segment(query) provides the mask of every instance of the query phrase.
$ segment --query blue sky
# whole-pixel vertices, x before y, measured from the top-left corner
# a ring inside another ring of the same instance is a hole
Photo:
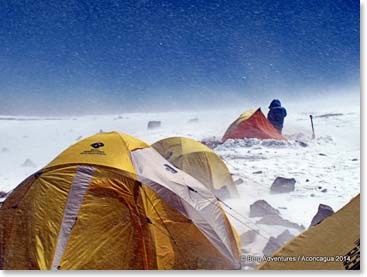
[[[360,49],[359,38],[359,2],[351,0],[254,1],[250,0],[212,1],[129,1],[83,1],[79,0],[59,1],[42,1],[0,0],[0,92],[2,99],[0,106],[0,114],[16,113],[33,114],[88,113],[89,109],[118,112],[171,107],[179,109],[199,102],[215,105],[215,100],[222,104],[228,94],[241,98],[293,97],[310,89],[324,91],[339,86],[358,86]]]

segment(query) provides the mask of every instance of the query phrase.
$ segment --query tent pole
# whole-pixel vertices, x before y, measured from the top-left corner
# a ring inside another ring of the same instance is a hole
[[[312,128],[312,139],[315,139],[315,134],[313,122],[313,117],[314,116],[310,115],[311,124]]]

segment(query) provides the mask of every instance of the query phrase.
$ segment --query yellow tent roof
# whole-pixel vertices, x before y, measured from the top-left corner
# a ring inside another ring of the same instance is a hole
[[[239,125],[237,124],[246,120],[252,116],[257,110],[258,109],[252,109],[248,110],[242,113],[232,124],[237,125]]]
[[[99,134],[78,142],[63,152],[44,169],[26,179],[11,193],[0,208],[0,269],[237,269],[240,265],[239,247],[235,233],[220,205],[213,194],[202,184],[191,176],[176,168],[145,143],[128,135],[113,132]]]
[[[116,132],[110,132],[108,133],[103,133],[97,134],[82,140],[71,146],[59,155],[45,167],[46,169],[68,164],[90,164],[110,167],[130,172],[135,172],[130,159],[130,151],[151,147],[144,142],[129,135]]]
[[[193,139],[182,137],[171,137],[163,139],[152,144],[152,147],[157,150],[160,154],[178,168],[184,171],[192,176],[208,187],[210,189],[219,197],[226,191],[230,196],[237,197],[238,193],[228,168],[218,155],[212,150],[203,144]]]

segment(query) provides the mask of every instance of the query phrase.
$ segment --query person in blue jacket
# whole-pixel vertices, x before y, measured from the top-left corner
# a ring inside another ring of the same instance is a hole
[[[267,117],[267,118],[269,121],[279,132],[281,135],[282,131],[284,122],[284,118],[287,116],[287,112],[285,108],[281,106],[281,102],[277,99],[273,99],[269,107],[269,111]]]

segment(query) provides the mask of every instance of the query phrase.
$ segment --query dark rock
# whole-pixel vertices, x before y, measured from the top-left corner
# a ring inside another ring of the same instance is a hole
[[[256,171],[251,174],[262,174],[264,172],[260,171]]]
[[[4,198],[7,194],[6,192],[2,191],[0,191],[0,198]]]
[[[294,236],[287,230],[285,230],[285,231],[275,238],[276,237],[271,237],[266,245],[263,250],[263,254],[266,256],[270,256],[287,242],[293,238]]]
[[[323,153],[319,153],[320,156],[327,156],[327,155]]]
[[[294,236],[288,231],[290,230],[286,230],[282,232],[277,238],[278,240],[282,242],[282,244],[284,244],[290,240],[294,238]]]
[[[316,116],[314,117],[318,118],[326,118],[338,116],[342,116],[344,114],[342,113],[326,113],[328,114],[324,114]]]
[[[309,145],[307,143],[300,141],[296,140],[296,141],[299,145],[303,147],[307,147]]]
[[[276,193],[285,193],[290,192],[295,190],[295,186],[296,180],[293,178],[276,177],[276,178],[272,184],[271,187],[271,192]]]
[[[308,182],[311,180],[307,179],[304,181]]]
[[[244,183],[243,179],[241,178],[240,178],[235,181],[234,182],[235,185],[238,185]]]
[[[324,193],[327,192],[327,189],[326,188],[320,191]]]
[[[161,126],[161,121],[149,121],[147,127],[149,129],[153,129],[160,128]]]
[[[356,158],[352,159],[352,161],[359,161],[357,160],[359,159]]]
[[[199,122],[199,119],[197,118],[193,118],[187,121],[189,122],[186,123],[195,123]]]
[[[231,195],[228,189],[224,186],[221,188],[216,190],[216,196],[220,198],[221,200],[225,200],[226,199],[231,198]]]
[[[322,186],[318,186],[318,189],[322,189]]]
[[[268,257],[270,256],[278,249],[283,245],[281,244],[277,241],[275,237],[270,237],[269,240],[263,250],[263,254]]]
[[[36,167],[35,163],[31,160],[30,159],[26,159],[22,165],[22,167]]]
[[[246,245],[251,243],[255,241],[257,234],[258,231],[252,230],[250,230],[244,233],[240,236],[240,240],[242,245]]]
[[[215,137],[207,137],[203,139],[202,138],[201,143],[205,145],[211,149],[213,149],[217,147],[217,146],[222,144],[222,142]]]
[[[329,206],[328,205],[320,204],[318,208],[318,212],[316,214],[313,218],[311,222],[311,223],[310,227],[318,224],[321,222],[326,218],[330,216],[335,213],[334,212],[333,209]]]
[[[275,215],[279,214],[279,212],[278,210],[274,208],[264,200],[259,200],[250,205],[250,217],[261,217],[274,214]]]
[[[315,194],[310,194],[311,197],[315,197]]]
[[[285,226],[283,227],[293,228],[302,231],[305,229],[304,226],[298,224],[284,219],[279,215],[275,214],[271,214],[263,217],[263,218],[256,222],[257,224],[274,225]]]

